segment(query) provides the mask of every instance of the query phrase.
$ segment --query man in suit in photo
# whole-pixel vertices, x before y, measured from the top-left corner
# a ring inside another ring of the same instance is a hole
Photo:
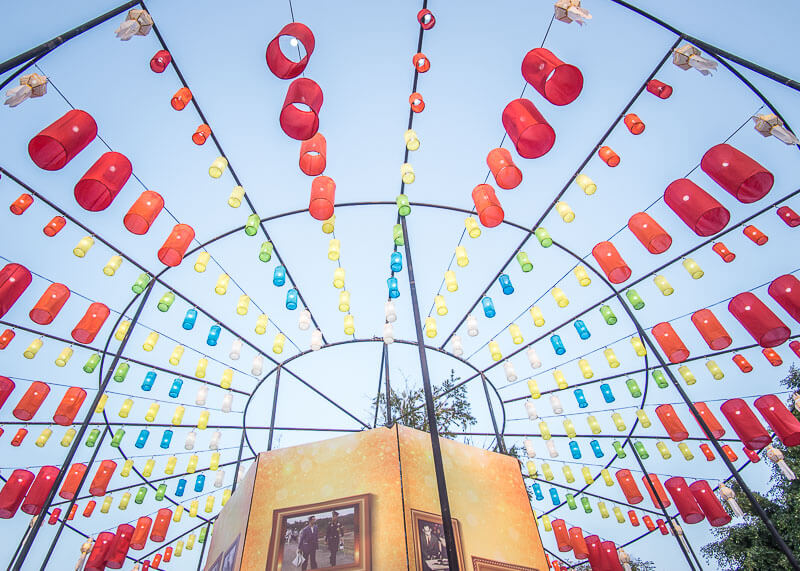
[[[430,524],[425,521],[422,525],[422,533],[420,536],[420,542],[423,564],[423,568],[427,570],[431,568],[425,562],[431,560],[437,560],[441,558],[442,554],[442,540],[437,536],[432,533],[432,528]]]
[[[339,514],[335,511],[332,511],[332,516],[326,531],[326,542],[330,553],[329,562],[331,567],[335,567],[337,554],[342,536],[344,532],[342,524],[338,519]]]
[[[304,571],[310,567],[310,569],[317,569],[316,554],[318,546],[318,529],[316,525],[316,516],[310,516],[307,525],[301,531],[299,537],[299,543],[298,547],[305,559],[302,565],[302,570]]]

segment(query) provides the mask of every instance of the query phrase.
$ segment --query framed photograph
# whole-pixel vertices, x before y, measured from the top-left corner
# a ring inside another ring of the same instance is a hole
[[[240,538],[238,535],[237,537],[230,547],[223,553],[221,560],[221,566],[219,571],[234,571],[238,553],[238,549]]]
[[[473,567],[474,571],[539,571],[538,569],[529,567],[523,566],[472,556]]]
[[[411,513],[413,538],[415,553],[416,568],[422,571],[449,571],[449,565],[442,524],[442,516],[412,509]],[[459,569],[465,569],[463,559],[458,519],[452,518]]]
[[[371,542],[369,508],[369,494],[342,498],[319,503],[279,509],[273,511],[272,529],[266,571],[304,571],[308,569],[355,571],[371,571]]]

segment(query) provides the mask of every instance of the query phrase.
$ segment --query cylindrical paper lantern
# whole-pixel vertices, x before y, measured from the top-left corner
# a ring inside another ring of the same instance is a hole
[[[751,335],[759,345],[766,348],[778,346],[784,343],[790,336],[790,329],[758,298],[752,292],[743,292],[732,298],[728,305],[728,310],[742,325]]]
[[[621,257],[614,245],[611,242],[605,241],[597,244],[592,251],[592,255],[604,271],[610,282],[617,284],[626,281],[631,275],[632,271]]]
[[[317,133],[319,126],[319,119],[318,115],[323,102],[323,94],[318,84],[308,78],[300,78],[294,80],[289,86],[280,115],[279,120],[282,129],[290,137],[297,140],[308,140]],[[296,105],[307,106],[310,110],[302,109]]]
[[[786,274],[774,279],[768,288],[769,295],[788,313],[797,321],[800,322],[800,281],[794,275]]]
[[[150,67],[153,72],[158,73],[163,73],[171,62],[171,54],[166,50],[158,50],[155,54],[150,61]]]
[[[34,200],[32,196],[26,193],[22,193],[10,206],[10,210],[13,214],[18,216],[22,214],[33,204]]]
[[[162,542],[165,540],[173,514],[171,509],[167,508],[163,508],[158,511],[155,521],[154,521],[150,535],[150,540],[157,542]]]
[[[604,567],[602,549],[602,543],[597,535],[589,535],[584,538],[587,548],[587,555],[592,570],[599,571],[603,571]]]
[[[114,534],[110,532],[100,532],[98,535],[88,556],[84,567],[84,571],[104,571],[109,549],[115,538]]]
[[[28,152],[34,163],[42,169],[51,171],[61,169],[70,161],[97,136],[97,125],[94,119],[87,113],[81,110],[72,109],[31,139],[28,146]]]
[[[269,68],[275,76],[281,79],[291,79],[301,74],[307,65],[315,46],[315,39],[311,30],[303,24],[298,22],[293,22],[284,26],[276,36],[268,44],[266,52],[266,61]],[[303,46],[305,53],[300,61],[295,61],[284,55],[280,45],[282,37],[288,37],[293,40],[290,44],[299,52],[298,42]]]
[[[730,212],[709,194],[689,179],[683,178],[672,182],[666,189],[664,195],[665,202],[686,225],[699,236],[710,236],[722,230],[730,220]]]
[[[192,99],[193,95],[191,91],[188,87],[184,86],[177,90],[171,99],[170,103],[173,109],[180,111],[184,109],[189,103]]]
[[[145,190],[129,209],[123,220],[125,227],[132,233],[139,235],[145,234],[150,228],[152,224],[164,206],[164,201],[160,194],[153,191]]]
[[[789,227],[796,227],[800,225],[800,216],[793,209],[788,206],[782,206],[776,210],[778,215]]]
[[[648,82],[646,86],[646,90],[652,94],[662,99],[666,99],[670,97],[674,89],[669,85],[655,79],[653,79]]]
[[[712,250],[716,253],[722,258],[725,263],[730,263],[735,259],[736,255],[727,248],[723,242],[717,242],[712,246]]]
[[[611,541],[603,541],[601,544],[603,568],[608,571],[624,571],[620,561],[615,543]]]
[[[674,330],[670,323],[666,322],[662,322],[655,325],[651,330],[652,334],[667,357],[673,363],[677,363],[685,361],[689,357],[690,353],[686,346]]]
[[[61,216],[54,216],[51,220],[43,229],[44,234],[49,237],[52,237],[59,233],[64,227],[66,224],[66,219]]]
[[[496,196],[494,189],[488,184],[480,184],[475,187],[472,192],[472,196],[481,224],[487,227],[494,227],[500,224],[504,218],[504,212],[500,203]]]
[[[179,224],[175,226],[163,245],[158,252],[158,258],[163,264],[171,267],[178,266],[181,262],[185,253],[186,252],[195,236],[195,232],[191,226],[184,224]]]
[[[0,491],[0,518],[5,519],[13,518],[35,478],[33,473],[27,470],[19,469],[15,469],[8,478]]]
[[[723,143],[714,146],[705,153],[701,161],[701,169],[724,189],[742,203],[752,203],[764,197],[772,188],[774,180],[772,173],[750,157],[729,144]]]
[[[664,486],[672,498],[684,522],[688,524],[698,523],[704,519],[704,515],[694,496],[683,478],[679,477],[672,477],[665,481]]]
[[[86,210],[94,212],[106,209],[113,201],[122,189],[132,174],[132,166],[127,157],[117,152],[106,152],[92,165],[75,186],[74,193],[77,203]]]
[[[55,412],[53,419],[55,423],[64,426],[68,426],[72,424],[86,397],[86,391],[78,387],[70,387],[66,392]]]
[[[130,547],[131,538],[136,528],[129,524],[120,524],[117,528],[114,541],[111,544],[108,551],[105,565],[111,569],[120,569],[125,563],[125,559]]]
[[[64,284],[58,283],[52,283],[43,294],[31,311],[29,315],[31,320],[40,325],[46,325],[52,322],[66,303],[70,296],[70,290]]]
[[[109,460],[103,460],[100,464],[90,485],[89,493],[94,496],[101,496],[105,495],[110,480],[117,466],[116,462]]]
[[[150,531],[152,520],[150,517],[144,516],[138,519],[135,529],[131,537],[130,548],[136,550],[142,550],[146,544],[148,535]]]
[[[620,162],[620,158],[614,150],[608,146],[601,146],[598,151],[598,156],[610,167],[614,167],[618,166]]]
[[[652,473],[642,477],[643,486],[648,492],[655,509],[668,508],[671,504],[668,496],[661,482],[657,475]],[[648,483],[648,479],[652,485],[652,489]],[[661,501],[661,505],[659,505],[659,498]],[[656,491],[654,495],[653,489]]]
[[[710,309],[702,309],[692,314],[691,320],[706,342],[710,349],[717,351],[728,347],[732,341],[730,336]]]
[[[689,485],[689,489],[712,527],[719,527],[731,522],[731,517],[724,508],[706,480],[698,480]]]
[[[28,492],[20,508],[25,513],[31,515],[36,515],[40,513],[43,507],[44,503],[54,484],[59,471],[58,467],[52,466],[42,466],[39,471]]]
[[[616,471],[616,478],[629,504],[636,504],[642,501],[643,497],[636,484],[635,480],[628,469],[621,469]]]
[[[72,331],[71,334],[74,340],[80,343],[87,344],[93,342],[96,336],[110,314],[110,311],[106,305],[98,302],[93,302],[89,307],[84,315]]]
[[[743,399],[735,399],[731,399],[722,404],[720,408],[723,414],[731,425],[739,438],[746,447],[752,450],[759,450],[771,443],[771,438],[753,412]]]
[[[630,113],[624,116],[624,124],[632,134],[637,135],[641,134],[645,129],[645,124],[636,114]]]
[[[651,254],[659,254],[668,250],[672,243],[672,238],[650,215],[644,212],[639,212],[632,215],[628,222],[628,228]]]
[[[560,519],[554,519],[551,523],[558,548],[560,552],[567,552],[572,550],[569,534],[564,520]]]
[[[521,182],[523,177],[520,169],[514,163],[510,151],[504,148],[495,148],[489,152],[486,159],[490,170],[498,186],[504,189],[512,189],[517,187]]]
[[[326,167],[326,163],[327,147],[326,140],[322,134],[318,132],[309,139],[302,142],[300,149],[299,167],[304,174],[311,176],[317,176],[322,174]]]
[[[542,156],[550,150],[555,142],[555,132],[531,101],[523,98],[511,101],[504,109],[502,115],[502,122],[505,129],[514,144],[517,151],[523,158],[537,158]]]
[[[0,408],[3,406],[13,391],[15,387],[15,383],[10,379],[8,377],[0,376]]]
[[[663,404],[656,407],[655,411],[659,419],[669,435],[671,440],[675,442],[679,442],[688,438],[688,432],[673,408],[671,404]]]
[[[564,63],[551,52],[544,48],[535,48],[527,53],[522,63],[522,74],[527,82],[552,104],[561,106],[569,104],[579,96],[583,86],[583,77],[579,69],[572,65]]]
[[[582,529],[579,527],[572,527],[568,529],[569,534],[570,544],[576,558],[580,560],[588,558],[588,548],[584,539]]]
[[[700,415],[700,416],[710,430],[713,436],[718,439],[723,437],[725,433],[724,429],[708,407],[704,402],[695,402],[694,405]],[[699,421],[695,416],[695,419],[698,423],[700,425]],[[702,432],[705,436],[705,431]]]
[[[0,317],[4,316],[26,289],[32,281],[31,273],[22,265],[13,263],[9,263],[4,266],[0,273]]]
[[[336,184],[330,177],[324,176],[318,176],[312,181],[309,208],[309,212],[313,218],[322,221],[329,219],[334,214],[335,192]]]
[[[762,396],[754,401],[754,406],[759,412],[776,434],[784,445],[792,447],[800,444],[800,422],[784,404],[779,398],[771,394]]]
[[[20,400],[13,412],[13,415],[20,420],[27,421],[32,419],[38,410],[44,400],[50,392],[50,387],[46,384],[39,381],[33,382]]]
[[[82,463],[75,463],[70,468],[63,480],[61,488],[58,495],[65,500],[72,500],[77,494],[80,483],[87,469],[86,465]]]

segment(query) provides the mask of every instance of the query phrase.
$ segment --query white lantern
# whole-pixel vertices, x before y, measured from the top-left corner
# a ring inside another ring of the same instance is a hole
[[[524,442],[524,446],[528,457],[532,459],[536,457],[535,447],[534,449],[533,441],[529,439],[525,439]]]
[[[264,359],[262,355],[259,354],[254,357],[253,361],[251,373],[255,376],[259,376],[263,373],[263,369]]]
[[[550,403],[554,414],[559,415],[563,414],[563,406],[561,402],[559,397],[555,394],[550,394]]]
[[[241,355],[241,351],[243,343],[241,339],[235,339],[232,344],[229,356],[231,360],[239,360]]]
[[[193,450],[195,445],[196,439],[196,431],[190,431],[187,435],[184,446],[186,450]]]
[[[518,377],[516,373],[512,363],[510,361],[506,360],[503,365],[504,371],[508,382],[514,382],[518,380]]]
[[[537,369],[541,367],[542,363],[533,347],[529,347],[526,352],[527,357],[532,368]]]
[[[551,458],[555,458],[559,456],[558,452],[555,446],[555,443],[553,439],[550,439],[545,442],[548,450],[549,455]]]
[[[452,351],[455,356],[459,357],[463,355],[464,351],[461,337],[458,335],[453,335],[452,340]]]
[[[323,341],[321,332],[318,328],[312,332],[311,339],[310,348],[314,351],[321,349]]]
[[[538,418],[538,414],[534,404],[532,400],[527,400],[525,403],[525,407],[529,420],[533,421]]]
[[[383,339],[384,343],[389,344],[393,343],[395,341],[394,337],[393,326],[391,322],[386,322],[383,327]]]
[[[469,336],[474,337],[479,334],[478,325],[477,319],[473,315],[468,315],[467,320],[467,327]]]
[[[196,400],[196,404],[200,406],[205,406],[208,394],[208,387],[206,384],[202,384],[199,388],[197,393]]]
[[[309,329],[311,325],[312,320],[311,319],[311,314],[308,309],[304,309],[300,314],[298,324],[299,329],[304,331]]]
[[[237,480],[241,481],[244,477],[246,472],[244,466],[240,464],[237,475]]]
[[[212,435],[211,439],[209,443],[209,449],[214,450],[219,449],[219,445],[221,437],[221,432],[217,429]]]
[[[225,475],[225,471],[223,470],[218,470],[214,481],[214,487],[219,488],[223,486]]]
[[[232,406],[233,396],[232,392],[227,392],[224,397],[221,405],[221,409],[223,413],[227,413],[231,412]]]
[[[390,300],[385,302],[385,318],[386,322],[393,323],[397,318],[395,307],[393,301]]]

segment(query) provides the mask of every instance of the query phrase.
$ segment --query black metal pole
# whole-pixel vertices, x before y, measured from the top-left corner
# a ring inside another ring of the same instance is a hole
[[[459,571],[457,554],[446,484],[434,404],[424,340],[423,332],[412,262],[409,236],[405,217],[401,217],[401,221],[413,312],[422,377],[425,400],[425,406],[432,447],[434,467],[436,478],[448,560],[448,566],[451,571]]]
[[[491,400],[490,394],[489,392],[485,375],[481,373],[482,384],[495,435],[497,443],[497,447],[501,453],[506,454],[507,452],[503,437],[498,427]]]
[[[275,386],[274,390],[271,417],[269,429],[268,442],[267,451],[272,450],[273,437],[274,433],[277,409],[277,404],[279,393],[280,374],[282,370],[282,366],[279,366],[276,373]]]
[[[206,529],[206,533],[205,540],[203,541],[197,566],[197,571],[201,570],[206,547],[210,540],[209,535],[209,531],[211,526],[211,522],[208,522]]]
[[[375,401],[375,411],[374,418],[373,427],[377,427],[378,416],[380,407],[379,404],[382,388],[382,384],[384,367],[384,363],[386,355],[386,347],[384,343],[381,349],[381,360],[379,368],[379,379],[376,398]]]
[[[389,361],[388,346],[384,343],[383,347],[384,347],[385,386],[386,400],[386,426],[390,427],[393,423],[391,401],[391,388],[389,370]]]

